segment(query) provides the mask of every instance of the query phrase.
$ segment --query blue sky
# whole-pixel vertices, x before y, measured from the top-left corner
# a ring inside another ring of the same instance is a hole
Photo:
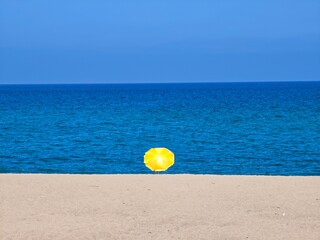
[[[268,81],[307,81],[320,80],[320,1],[310,0],[241,0],[192,0],[133,0],[116,0],[112,1],[94,0],[28,0],[0,0],[0,83],[88,83],[185,82]]]

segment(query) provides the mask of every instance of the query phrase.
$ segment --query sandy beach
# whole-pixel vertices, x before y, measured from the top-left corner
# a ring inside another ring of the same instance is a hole
[[[320,177],[285,177],[239,176],[190,175],[33,175],[27,175],[1,174],[0,179],[0,239],[270,239],[304,239],[313,240],[320,239]]]

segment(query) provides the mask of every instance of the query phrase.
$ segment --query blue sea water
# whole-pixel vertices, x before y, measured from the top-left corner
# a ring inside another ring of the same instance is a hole
[[[68,85],[0,85],[0,173],[151,173],[143,164],[143,155],[150,147],[167,147],[175,153],[175,164],[165,173],[222,174],[277,175],[320,175],[320,82],[283,82],[279,83],[219,83],[185,84],[142,84]]]

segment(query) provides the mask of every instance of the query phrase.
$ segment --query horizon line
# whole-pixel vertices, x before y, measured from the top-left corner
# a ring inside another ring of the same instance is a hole
[[[281,81],[275,80],[269,80],[265,81],[227,81],[223,82],[219,81],[213,82],[119,82],[110,82],[102,83],[98,82],[92,83],[86,82],[80,83],[82,82],[68,83],[69,82],[63,83],[0,83],[0,87],[2,85],[140,85],[145,84],[149,85],[156,84],[211,84],[236,83],[280,83],[301,82],[320,82],[320,80],[305,80],[307,81],[299,80],[292,80],[286,81],[288,80],[279,80]]]

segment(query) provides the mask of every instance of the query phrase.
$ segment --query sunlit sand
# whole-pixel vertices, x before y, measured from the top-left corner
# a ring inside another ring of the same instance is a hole
[[[315,240],[320,238],[320,177],[275,177],[241,176],[186,175],[26,175],[2,174],[0,178],[0,239],[269,239],[302,239]]]

